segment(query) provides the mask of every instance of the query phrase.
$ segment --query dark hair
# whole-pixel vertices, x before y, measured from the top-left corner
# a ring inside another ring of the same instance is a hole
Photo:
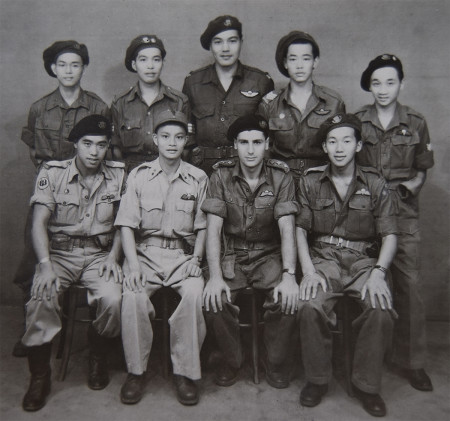
[[[318,48],[311,42],[307,40],[296,40],[289,44],[289,45],[287,49],[286,50],[286,54],[285,58],[287,58],[287,54],[289,46],[294,44],[298,44],[307,45],[307,44],[311,45],[312,49],[313,57],[314,59],[320,56],[320,54]]]

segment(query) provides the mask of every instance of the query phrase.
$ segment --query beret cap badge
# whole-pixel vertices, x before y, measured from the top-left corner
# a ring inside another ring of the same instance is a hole
[[[105,121],[101,121],[98,123],[98,127],[101,129],[105,129],[106,127],[106,123]]]
[[[333,117],[332,122],[334,124],[340,123],[342,121],[342,117],[341,115],[337,115]]]
[[[224,25],[228,27],[229,26],[231,26],[231,21],[228,17],[224,22]]]

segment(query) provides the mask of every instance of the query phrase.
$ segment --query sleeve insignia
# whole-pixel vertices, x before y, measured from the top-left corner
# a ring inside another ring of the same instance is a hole
[[[49,187],[49,181],[46,177],[42,177],[38,182],[37,184],[39,189],[43,190]]]
[[[265,190],[261,192],[260,197],[274,196],[274,193],[273,192],[268,190]]]
[[[260,93],[255,91],[249,90],[247,91],[240,91],[240,93],[246,97],[251,98],[257,97],[256,96]]]
[[[263,99],[266,103],[270,102],[275,99],[278,95],[276,91],[272,91],[268,93],[263,97]]]
[[[426,146],[426,147],[428,151],[432,151],[432,147],[430,143],[429,142]]]

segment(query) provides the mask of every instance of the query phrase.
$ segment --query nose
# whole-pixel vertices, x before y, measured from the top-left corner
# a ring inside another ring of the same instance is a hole
[[[248,152],[250,155],[254,154],[254,147],[253,143],[250,142],[248,146]]]
[[[176,144],[176,140],[174,136],[170,136],[169,138],[169,142],[168,142],[170,146],[175,146]]]
[[[222,48],[223,51],[229,51],[229,43],[226,41],[224,41]]]
[[[68,65],[65,67],[66,73],[71,74],[73,71],[72,66],[70,65]]]
[[[99,155],[98,154],[98,149],[97,145],[91,145],[90,149],[89,150],[90,155],[95,156]]]
[[[342,152],[343,150],[343,143],[338,141],[336,144],[336,152]]]

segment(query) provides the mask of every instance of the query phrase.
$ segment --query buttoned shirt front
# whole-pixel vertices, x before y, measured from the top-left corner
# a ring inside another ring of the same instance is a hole
[[[189,97],[195,126],[195,136],[196,144],[205,147],[219,147],[233,145],[227,138],[227,132],[229,127],[238,117],[255,112],[263,96],[274,88],[273,82],[269,75],[257,69],[238,63],[238,67],[230,87],[225,91],[218,77],[214,64],[193,72],[186,77],[182,91]]]
[[[300,178],[297,195],[300,211],[296,219],[296,225],[316,235],[331,235],[354,241],[372,241],[377,236],[384,236],[397,233],[397,228],[394,208],[386,182],[374,169],[356,166],[355,175],[348,189],[346,197],[343,201],[337,191],[331,178],[330,167],[326,165],[308,171],[306,175]]]
[[[273,145],[271,149],[271,156],[280,160],[301,159],[327,160],[321,144],[316,141],[316,133],[323,122],[328,118],[336,114],[345,112],[345,106],[340,96],[330,89],[314,84],[311,95],[307,102],[305,110],[302,114],[289,98],[290,93],[289,84],[279,92],[272,92],[266,95],[260,104],[258,111],[269,123],[270,135]]]
[[[162,169],[158,158],[157,159],[151,162],[145,163],[132,170],[127,181],[127,188],[121,202],[115,223],[116,226],[125,226],[137,231],[140,238],[155,236],[175,239],[185,238],[193,235],[198,231],[206,228],[206,217],[201,208],[206,192],[208,181],[206,174],[201,170],[181,160],[180,166],[173,177],[169,178]]]
[[[109,110],[107,105],[98,96],[91,92],[81,89],[78,98],[69,106],[62,97],[59,89],[58,89],[34,103],[31,107],[29,113],[27,126],[23,127],[21,139],[31,148],[35,149],[35,157],[38,162],[54,160],[66,160],[73,157],[75,153],[73,142],[68,142],[68,137],[71,130],[80,120],[89,115],[94,114],[99,114],[109,117]]]
[[[104,161],[100,166],[90,191],[86,186],[76,164],[76,159],[64,161],[51,161],[45,164],[38,174],[34,194],[31,199],[31,204],[39,204],[45,206],[52,212],[48,223],[48,229],[52,234],[61,233],[72,236],[92,236],[114,232],[114,220],[121,194],[124,175],[124,165],[113,161]]]
[[[136,154],[153,156],[158,154],[157,146],[154,144],[153,137],[156,116],[163,111],[170,110],[173,112],[181,111],[190,119],[190,109],[187,97],[182,93],[160,82],[160,89],[158,95],[149,107],[143,98],[138,83],[123,95],[114,100],[111,107],[112,118],[115,130],[112,140],[112,145],[119,147],[125,158],[130,154]]]
[[[357,162],[362,165],[371,166],[377,169],[389,181],[393,183],[408,180],[416,176],[417,171],[430,169],[434,164],[433,153],[431,149],[429,133],[425,119],[418,113],[406,106],[398,103],[392,120],[385,131],[379,121],[375,104],[365,106],[355,114],[362,120],[362,132],[363,148],[357,155]]]
[[[201,208],[206,212],[216,215],[224,219],[223,227],[225,234],[250,242],[280,242],[280,235],[277,220],[283,216],[294,214],[299,210],[295,200],[295,186],[291,174],[280,168],[275,168],[264,163],[258,184],[253,193],[243,175],[239,163],[235,162],[233,166],[219,167],[212,174],[206,200]]]

